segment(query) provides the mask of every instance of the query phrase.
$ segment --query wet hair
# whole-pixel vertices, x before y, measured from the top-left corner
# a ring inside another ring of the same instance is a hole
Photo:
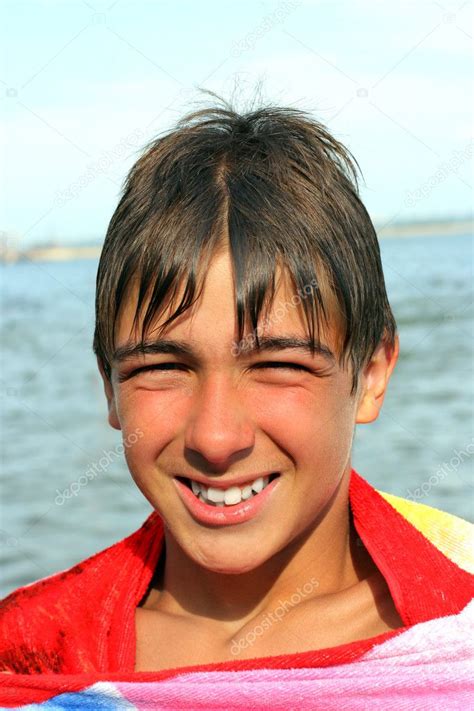
[[[240,113],[228,102],[209,91],[215,97],[216,103],[185,115],[171,130],[151,141],[128,174],[119,202],[108,227],[97,272],[96,295],[96,320],[93,349],[110,380],[115,330],[120,311],[134,286],[137,296],[134,329],[142,315],[141,342],[153,320],[170,304],[175,307],[180,286],[184,286],[181,302],[159,329],[163,330],[199,298],[211,259],[223,249],[228,247],[235,281],[235,297],[239,344],[244,343],[244,328],[249,323],[258,349],[259,321],[273,303],[277,267],[286,270],[297,293],[307,297],[300,299],[310,339],[318,344],[321,325],[337,322],[340,345],[338,359],[343,368],[352,365],[352,393],[356,392],[359,373],[381,342],[393,347],[397,328],[387,296],[375,228],[359,196],[358,179],[359,166],[352,154],[307,112],[294,108],[265,105]]]

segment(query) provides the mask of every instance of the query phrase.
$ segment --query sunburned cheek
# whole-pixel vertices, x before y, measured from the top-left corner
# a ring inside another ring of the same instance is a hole
[[[253,400],[253,410],[263,418],[284,421],[288,427],[302,425],[306,422],[314,424],[318,419],[324,419],[325,414],[333,412],[334,407],[327,398],[317,397],[309,391],[302,388],[275,389],[266,391],[264,398],[260,392]]]
[[[144,390],[137,391],[131,396],[122,399],[119,403],[119,417],[121,422],[123,436],[138,429],[142,431],[146,438],[154,440],[156,444],[160,440],[167,441],[183,420],[183,406],[174,398],[163,396],[157,397],[156,393]]]
[[[264,430],[273,438],[290,451],[307,452],[309,457],[327,462],[333,459],[336,453],[341,460],[333,463],[338,467],[346,457],[351,445],[353,429],[353,409],[350,403],[335,397],[323,397],[302,389],[290,389],[270,394],[264,399],[260,398],[255,410],[260,428]]]
[[[135,387],[125,387],[118,397],[118,405],[124,418],[128,419],[135,418],[143,418],[157,416],[173,406],[176,401],[176,393],[171,390],[157,390]]]

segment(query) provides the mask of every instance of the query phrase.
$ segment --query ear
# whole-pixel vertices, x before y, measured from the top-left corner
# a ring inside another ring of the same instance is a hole
[[[365,367],[361,376],[360,385],[361,393],[360,391],[356,420],[357,424],[369,423],[377,419],[382,405],[389,380],[398,358],[399,352],[399,337],[396,335],[393,347],[383,342],[378,346],[369,362]]]
[[[103,365],[102,360],[97,356],[97,362],[104,386],[104,391],[106,396],[108,408],[108,422],[114,429],[121,430],[120,422],[117,413],[114,390],[112,384],[106,374]]]

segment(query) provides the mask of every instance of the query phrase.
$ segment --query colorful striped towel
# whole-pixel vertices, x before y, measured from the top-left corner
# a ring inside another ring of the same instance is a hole
[[[232,672],[204,672],[182,673],[167,679],[154,681],[155,673],[97,675],[96,681],[89,675],[6,675],[0,678],[0,692],[7,709],[29,694],[34,698],[42,693],[50,697],[47,701],[15,707],[27,710],[97,709],[110,710],[127,709],[139,711],[180,709],[209,711],[288,710],[361,711],[366,709],[449,710],[474,708],[474,651],[474,600],[461,613],[420,623],[374,647],[355,662],[323,668],[263,669]]]

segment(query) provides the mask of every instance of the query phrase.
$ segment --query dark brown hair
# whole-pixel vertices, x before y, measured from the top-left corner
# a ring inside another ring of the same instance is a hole
[[[276,265],[287,268],[296,291],[307,294],[308,284],[316,285],[309,298],[301,299],[311,340],[317,338],[321,322],[330,323],[329,301],[336,302],[341,325],[339,361],[345,367],[350,360],[353,374],[352,393],[356,390],[359,372],[381,341],[393,346],[397,327],[387,298],[376,232],[359,195],[357,171],[361,171],[353,155],[307,112],[287,107],[265,106],[240,114],[227,101],[209,91],[217,100],[217,104],[185,115],[173,129],[149,144],[128,175],[121,198],[109,224],[97,273],[95,334],[93,348],[110,379],[116,321],[132,283],[139,287],[134,326],[138,322],[145,300],[150,298],[142,324],[141,340],[152,321],[169,302],[174,305],[180,284],[185,286],[181,303],[160,329],[164,328],[198,300],[209,261],[224,245],[229,247],[234,272],[238,330],[241,342],[246,322],[252,326],[258,348],[259,319],[265,307],[271,307],[275,289]]]

